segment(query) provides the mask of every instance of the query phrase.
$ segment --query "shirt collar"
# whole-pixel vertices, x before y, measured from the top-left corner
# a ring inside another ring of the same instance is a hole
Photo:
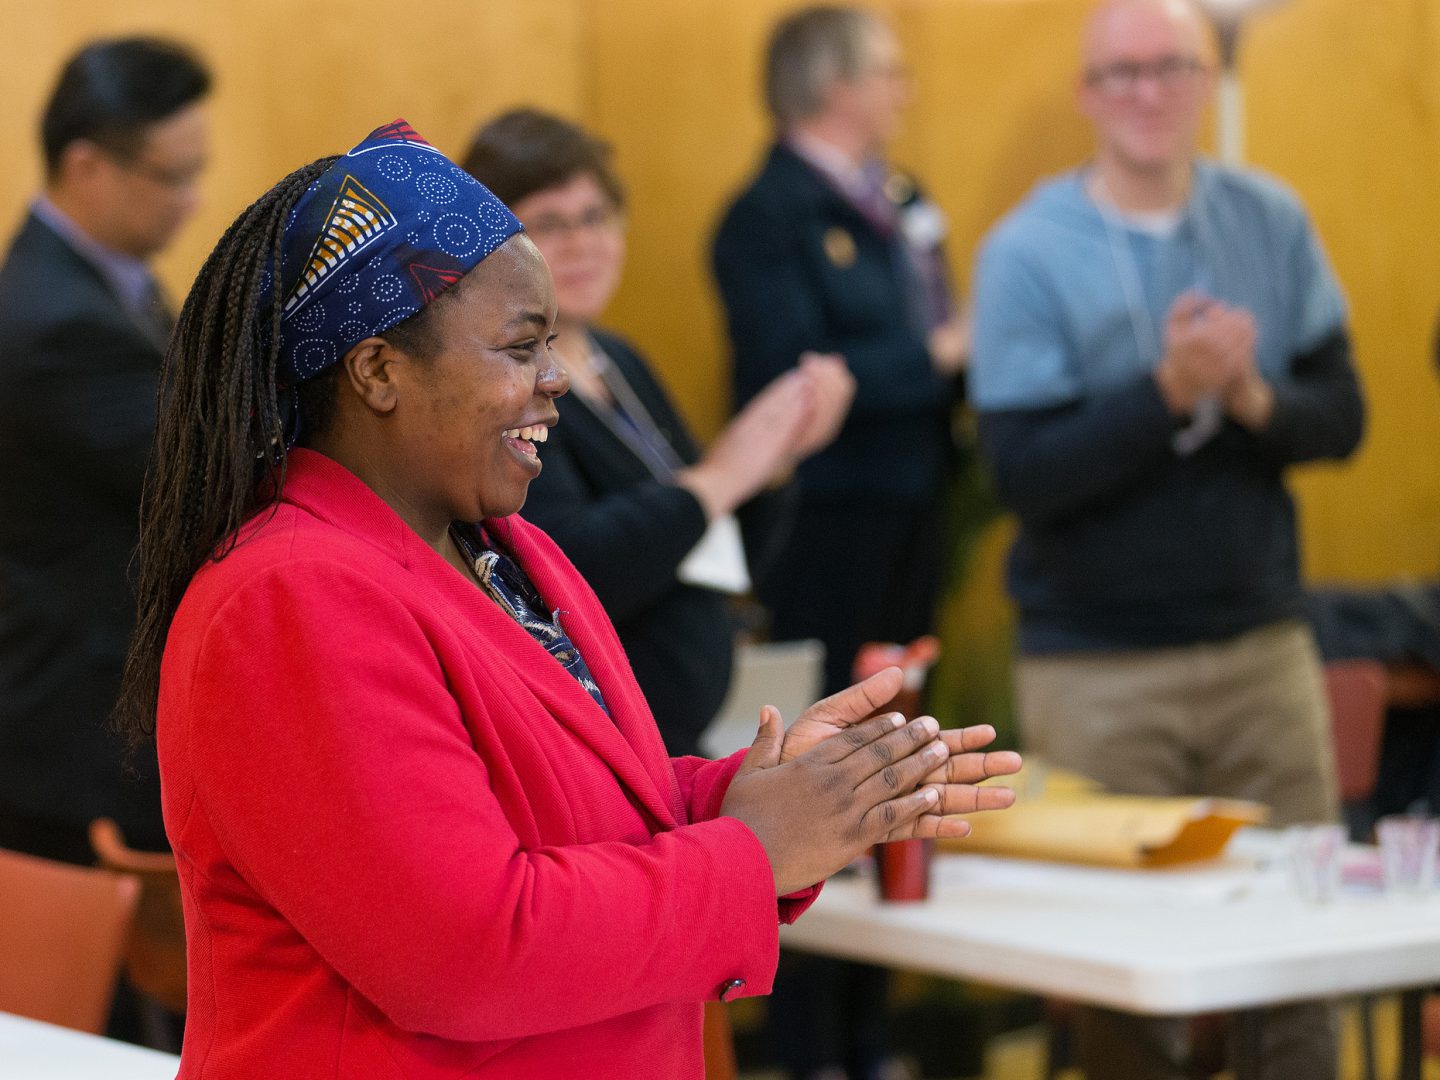
[[[56,233],[78,254],[93,266],[126,308],[133,312],[145,312],[153,299],[154,277],[150,268],[144,260],[104,245],[93,238],[46,196],[41,194],[31,204],[32,213]]]
[[[808,132],[791,131],[784,140],[791,150],[827,178],[841,191],[851,198],[865,198],[870,186],[865,166],[856,164],[848,155],[832,144]]]

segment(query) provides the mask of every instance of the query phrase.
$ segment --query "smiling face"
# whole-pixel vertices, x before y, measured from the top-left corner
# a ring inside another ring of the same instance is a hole
[[[558,417],[553,400],[568,390],[568,378],[550,348],[556,312],[551,278],[535,246],[522,234],[512,237],[434,303],[433,346],[423,356],[380,338],[366,338],[346,354],[333,427],[315,446],[363,478],[423,539],[438,548],[451,521],[473,522],[518,512],[541,465],[538,446]]]
[[[1161,170],[1189,161],[1195,152],[1202,118],[1213,87],[1211,45],[1196,10],[1183,0],[1116,0],[1097,11],[1088,27],[1085,45],[1085,73],[1079,91],[1080,106],[1096,127],[1100,154],[1127,170],[1142,172]]]
[[[512,208],[551,269],[559,315],[567,323],[590,324],[606,309],[619,283],[625,252],[622,212],[591,172],[580,172],[557,186],[547,188],[517,201]]]

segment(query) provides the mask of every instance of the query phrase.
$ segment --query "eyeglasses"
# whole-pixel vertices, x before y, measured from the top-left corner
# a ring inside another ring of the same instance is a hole
[[[567,238],[573,234],[590,234],[607,233],[618,228],[622,221],[622,213],[618,207],[608,202],[589,207],[573,218],[554,214],[540,215],[525,223],[526,231],[538,242]]]
[[[170,191],[182,191],[195,187],[203,170],[203,163],[169,168],[151,163],[138,158],[127,158],[112,154],[112,158],[121,169],[136,175]]]
[[[1108,95],[1119,96],[1133,94],[1144,79],[1150,79],[1160,90],[1173,91],[1187,86],[1208,70],[1207,66],[1195,57],[1174,55],[1146,63],[1129,61],[1119,61],[1086,71],[1085,82]]]

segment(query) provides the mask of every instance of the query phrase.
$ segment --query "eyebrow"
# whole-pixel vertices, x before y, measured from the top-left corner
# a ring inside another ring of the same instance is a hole
[[[509,320],[503,325],[506,331],[529,324],[538,326],[542,329],[548,325],[548,320],[542,312],[530,311],[532,312],[522,312]]]

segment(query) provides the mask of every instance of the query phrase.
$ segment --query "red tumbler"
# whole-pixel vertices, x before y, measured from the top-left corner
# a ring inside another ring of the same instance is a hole
[[[924,901],[928,896],[931,859],[934,841],[929,839],[911,839],[874,845],[874,854],[881,899],[886,902],[905,902]]]

